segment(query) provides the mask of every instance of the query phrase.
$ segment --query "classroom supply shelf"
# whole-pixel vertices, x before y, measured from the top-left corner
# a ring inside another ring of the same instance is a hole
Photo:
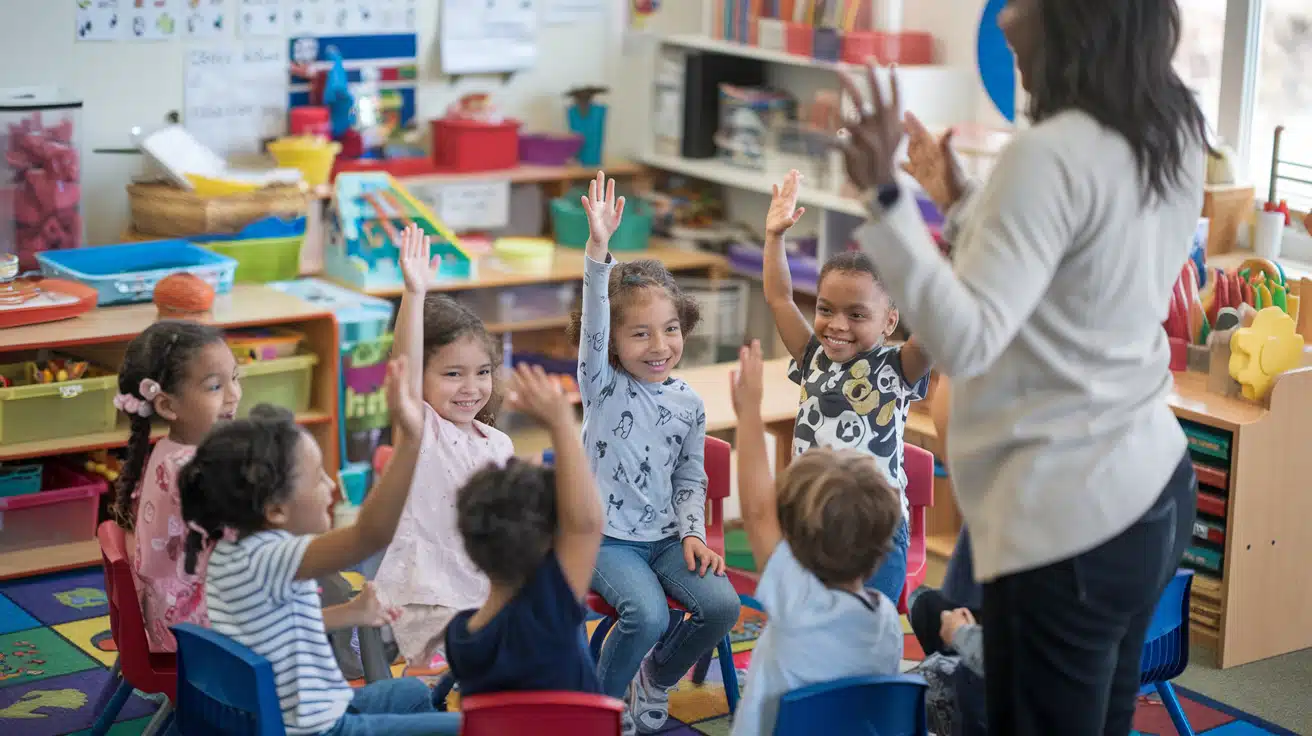
[[[309,431],[323,450],[325,470],[335,474],[339,466],[338,418],[339,342],[337,325],[332,312],[321,305],[261,285],[235,284],[230,293],[220,294],[204,320],[227,331],[243,328],[273,328],[301,333],[300,354],[242,365],[247,394],[262,400],[272,400],[296,410],[296,421]],[[97,309],[81,317],[56,323],[0,330],[0,364],[19,363],[50,352],[75,355],[98,365],[118,365],[128,342],[159,318],[151,303]],[[22,545],[15,550],[0,544],[0,580],[95,564],[101,559],[94,533],[94,505],[99,500],[79,491],[58,524],[46,521],[32,522],[36,533],[29,541],[43,546]],[[56,456],[123,447],[129,438],[127,418],[119,413],[112,422],[41,439],[0,437],[0,461],[11,467],[18,461],[40,459],[47,470],[57,466]],[[45,491],[8,498],[9,506],[29,508],[31,499],[50,500]],[[62,522],[84,512],[91,507],[91,522],[74,528]],[[255,372],[263,376],[284,375],[261,390]],[[167,430],[161,424],[152,431],[152,439],[163,437]],[[10,537],[10,518],[4,518],[4,537]],[[52,503],[31,507],[44,509]]]

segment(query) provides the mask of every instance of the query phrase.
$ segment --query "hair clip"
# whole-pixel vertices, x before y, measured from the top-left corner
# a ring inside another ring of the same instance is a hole
[[[115,396],[112,402],[116,409],[130,415],[137,415],[144,418],[150,416],[153,412],[153,405],[150,401],[146,401],[126,393],[120,393]]]

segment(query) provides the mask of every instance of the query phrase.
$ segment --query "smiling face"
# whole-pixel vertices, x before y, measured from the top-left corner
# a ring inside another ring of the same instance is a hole
[[[833,270],[826,274],[819,285],[814,326],[814,331],[826,355],[832,361],[842,363],[881,344],[894,330],[898,321],[898,312],[892,306],[888,296],[869,273],[858,271]]]
[[[650,286],[634,290],[625,296],[624,303],[613,337],[614,347],[620,366],[636,379],[650,383],[665,381],[682,357],[684,338],[678,311],[668,293],[661,287]]]
[[[438,414],[459,427],[467,429],[492,398],[493,392],[493,373],[496,367],[484,341],[474,334],[467,334],[433,351],[424,364],[423,398]]]
[[[312,437],[307,432],[301,431],[294,450],[293,467],[290,480],[292,487],[291,493],[283,500],[270,503],[265,512],[270,527],[286,530],[296,535],[322,534],[332,528],[331,510],[335,481],[324,471],[322,452]]]
[[[155,401],[157,413],[170,423],[170,437],[183,444],[198,445],[216,422],[233,419],[242,393],[237,371],[238,367],[230,348],[222,340],[209,343],[198,349],[187,363],[183,375],[179,377],[173,391],[161,394]]]

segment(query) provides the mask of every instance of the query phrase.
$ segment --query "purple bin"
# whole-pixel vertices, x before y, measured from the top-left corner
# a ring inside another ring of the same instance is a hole
[[[584,141],[582,136],[575,134],[522,134],[519,139],[519,163],[547,166],[564,166],[579,153]]]

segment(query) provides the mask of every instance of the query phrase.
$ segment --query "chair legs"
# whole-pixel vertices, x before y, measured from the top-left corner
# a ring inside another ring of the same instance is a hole
[[[1172,687],[1169,682],[1157,682],[1155,687],[1166,710],[1179,736],[1191,736],[1195,735]]]
[[[372,683],[392,678],[391,663],[388,659],[381,629],[374,627],[359,627],[357,631],[361,662],[366,683]]]
[[[692,682],[699,685],[704,682],[708,672],[712,656],[718,657],[730,715],[735,714],[739,696],[736,673],[730,638],[726,635],[718,645],[715,652],[707,652],[697,661],[692,674]],[[616,622],[614,618],[606,617],[600,621],[589,642],[589,649],[595,663],[599,661],[602,646],[607,635]],[[671,623],[666,636],[682,621],[682,612],[675,617],[672,612]]]
[[[93,712],[103,712],[105,706],[109,698],[115,693],[121,681],[121,664],[117,657],[110,671],[108,679],[98,695],[94,703]]]
[[[166,700],[160,706],[145,728],[142,732],[142,736],[153,736],[166,733],[173,716],[173,706],[171,701]]]
[[[121,680],[105,708],[100,714],[89,732],[89,736],[105,736],[134,690],[133,686],[125,680]]]
[[[446,701],[455,684],[455,677],[449,669],[438,681],[434,686],[433,693],[433,700],[436,710],[443,712],[447,712],[447,705]]]

